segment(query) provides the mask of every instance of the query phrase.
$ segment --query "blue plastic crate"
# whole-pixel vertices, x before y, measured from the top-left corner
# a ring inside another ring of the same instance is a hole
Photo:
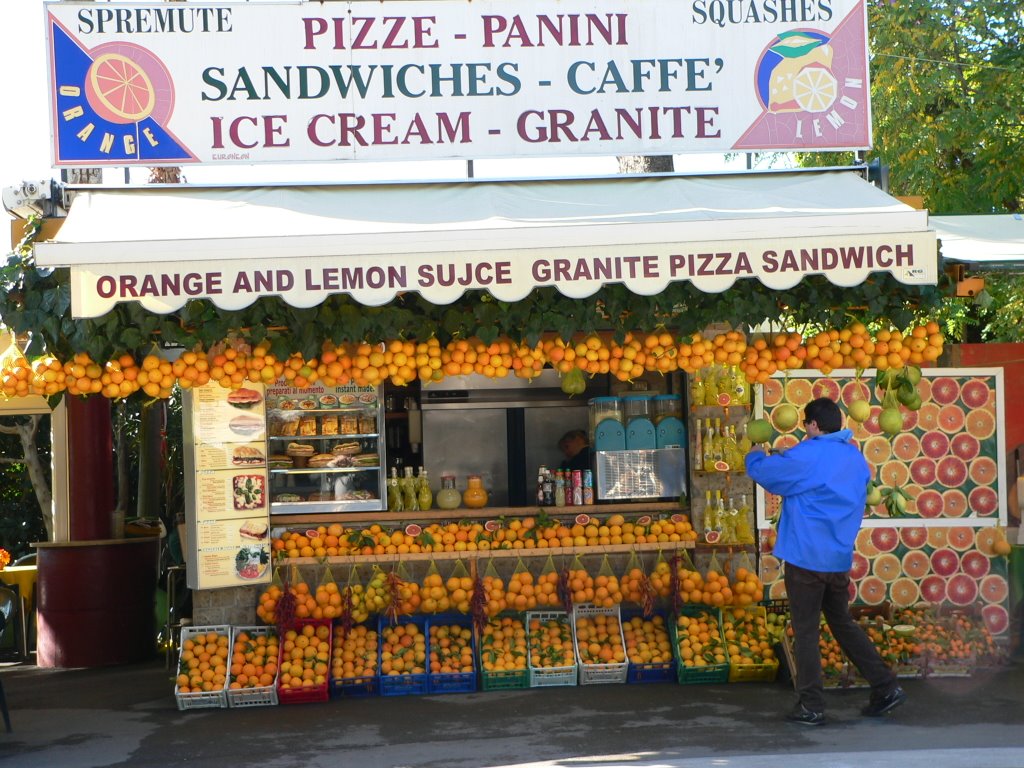
[[[675,656],[673,652],[673,658],[670,662],[658,663],[629,663],[626,682],[630,684],[638,684],[676,681],[677,674]],[[665,630],[669,637],[669,643],[672,643],[671,629],[669,625],[672,620],[665,611],[655,610],[650,616],[646,616],[640,609],[624,609],[622,615],[622,623],[624,635],[627,623],[633,618],[638,616],[645,619],[649,619],[656,615],[661,617],[664,623]]]
[[[473,692],[477,690],[477,653],[475,632],[472,632],[472,617],[465,614],[441,614],[428,617],[426,630],[428,638],[428,658],[431,652],[429,639],[431,626],[448,625],[457,625],[471,630],[471,648],[474,661],[474,668],[473,672],[457,673],[428,673],[428,691],[435,694]]]
[[[428,692],[427,674],[401,674],[395,675],[379,673],[379,688],[381,696],[422,695]],[[426,628],[426,618],[422,616],[402,616],[395,622],[389,622],[383,614],[378,621],[378,671],[381,671],[381,653],[383,646],[384,628],[399,624],[415,624],[427,639],[425,665],[429,663],[429,639]]]
[[[332,698],[353,697],[365,697],[379,695],[380,691],[380,678],[376,675],[370,676],[347,678],[332,678],[330,682],[330,694]]]

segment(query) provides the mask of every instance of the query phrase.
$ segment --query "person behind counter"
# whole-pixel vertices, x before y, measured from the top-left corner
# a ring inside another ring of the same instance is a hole
[[[591,453],[588,436],[584,429],[569,430],[558,442],[558,446],[566,458],[560,465],[558,469],[571,471],[591,469]]]

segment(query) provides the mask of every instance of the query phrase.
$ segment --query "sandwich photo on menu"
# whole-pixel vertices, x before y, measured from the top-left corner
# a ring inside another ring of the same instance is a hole
[[[232,463],[237,466],[261,465],[265,459],[264,452],[255,446],[245,445],[234,446],[232,453]]]

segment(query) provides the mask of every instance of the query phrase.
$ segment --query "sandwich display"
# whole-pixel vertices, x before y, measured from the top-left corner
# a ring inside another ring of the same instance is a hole
[[[229,392],[227,396],[227,402],[234,407],[238,408],[247,409],[251,408],[260,403],[263,399],[261,393],[249,388],[243,387]]]
[[[241,414],[231,419],[228,425],[229,429],[234,433],[243,436],[253,436],[261,433],[264,429],[264,420],[255,416],[245,414]]]
[[[239,533],[241,537],[247,539],[260,540],[266,538],[269,530],[269,526],[266,522],[253,520],[246,520],[239,529]]]
[[[332,466],[331,462],[336,458],[334,454],[326,453],[322,453],[311,456],[308,461],[307,466],[312,468]]]
[[[290,442],[286,449],[286,454],[293,457],[309,457],[314,455],[315,451],[314,447],[312,445],[293,442]]]
[[[263,451],[253,446],[245,445],[234,446],[232,453],[232,464],[240,466],[259,465],[263,463],[265,459]]]
[[[357,441],[349,441],[336,444],[332,449],[332,453],[336,455],[353,455],[361,453],[361,444]]]
[[[285,454],[273,454],[269,457],[268,464],[269,468],[274,469],[288,469],[294,466],[293,458]]]

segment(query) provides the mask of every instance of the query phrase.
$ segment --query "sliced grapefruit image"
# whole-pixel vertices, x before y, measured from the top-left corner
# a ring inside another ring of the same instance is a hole
[[[968,526],[951,526],[947,532],[947,540],[949,546],[959,551],[964,552],[974,547],[975,543],[974,529]]]
[[[879,421],[882,411],[882,407],[874,404],[871,408],[870,416],[860,425],[868,434],[875,435],[880,435],[882,431]]]
[[[800,440],[797,436],[790,434],[786,435],[781,435],[774,440],[771,447],[776,451],[788,449],[798,444]]]
[[[983,379],[979,378],[972,378],[961,385],[960,398],[967,411],[990,407],[994,409],[995,401],[995,393]]]
[[[922,579],[920,583],[920,589],[921,599],[925,602],[935,604],[940,604],[946,599],[946,581],[944,577],[933,574]]]
[[[846,384],[842,387],[841,396],[842,401],[847,407],[855,400],[871,400],[871,389],[869,385],[861,380],[855,380]]]
[[[879,527],[871,529],[870,537],[871,541],[878,553],[889,553],[896,549],[900,541],[899,535],[894,527]],[[865,555],[871,557],[866,551]]]
[[[90,105],[99,116],[114,123],[125,124],[142,121],[151,115],[156,105],[156,90],[147,73],[138,63],[119,53],[107,53],[97,57],[89,68],[86,77],[86,97]]]
[[[969,475],[972,482],[980,486],[988,486],[996,483],[998,468],[997,463],[990,457],[986,456],[980,456],[970,463]]]
[[[967,466],[963,460],[956,456],[948,455],[938,461],[936,467],[936,478],[939,483],[948,488],[958,488],[966,482],[968,474]]]
[[[974,549],[966,552],[961,556],[961,570],[972,577],[976,580],[980,580],[989,574],[991,567],[991,562],[989,558],[978,550]]]
[[[879,483],[884,486],[889,487],[903,487],[911,478],[909,466],[901,461],[894,459],[887,462],[879,469],[878,475]]]
[[[979,485],[971,489],[971,493],[967,495],[967,505],[970,510],[979,517],[990,517],[999,511],[999,495],[995,493],[995,489],[987,485]]]
[[[916,510],[918,515],[923,518],[936,518],[942,515],[943,509],[943,498],[940,492],[931,488],[927,488],[922,491],[916,499]],[[930,538],[931,530],[928,533]]]
[[[909,432],[913,430],[917,427],[919,418],[917,411],[906,408],[901,408],[901,414],[903,418],[903,432]]]
[[[961,407],[957,404],[946,405],[941,407],[938,414],[938,426],[942,431],[952,435],[963,430],[966,422],[964,413]]]
[[[954,518],[962,517],[968,513],[967,499],[963,491],[957,488],[952,488],[943,492],[942,496],[943,500],[943,507],[942,512],[945,517]]]
[[[979,589],[977,584],[972,577],[964,573],[957,573],[949,578],[946,585],[947,599],[954,604],[960,606],[965,606],[972,605],[978,598]]]
[[[960,386],[956,379],[947,376],[932,378],[931,389],[931,399],[942,407],[956,402],[960,395]]]
[[[891,553],[884,553],[874,558],[872,562],[872,574],[876,576],[886,583],[891,583],[901,575],[901,565],[900,558]]]
[[[982,599],[989,603],[1002,603],[1006,601],[1009,595],[1009,586],[1006,578],[999,574],[992,573],[985,576],[981,580],[979,588]]]
[[[870,605],[879,605],[886,599],[887,593],[886,583],[876,576],[871,575],[864,578],[859,584],[857,588],[857,593],[861,602]]]
[[[1010,623],[1008,611],[1001,605],[991,604],[983,607],[982,612],[982,616],[987,628],[991,635],[996,636],[1002,635],[1008,632]]]
[[[959,555],[953,549],[947,548],[938,549],[933,552],[930,557],[931,563],[931,570],[937,575],[945,577],[949,577],[958,572],[959,566]]]
[[[921,549],[909,551],[903,555],[901,564],[903,572],[908,576],[914,579],[920,580],[931,572],[931,565],[929,556]]]
[[[993,545],[996,541],[1003,541],[1004,535],[1000,530],[995,527],[979,528],[976,535],[976,546],[980,552],[990,557],[995,555]]]
[[[988,439],[994,435],[996,423],[994,413],[987,409],[977,409],[968,412],[965,418],[965,428],[968,433],[980,441]]]
[[[980,454],[980,443],[977,438],[967,432],[962,432],[953,436],[950,442],[950,450],[953,455],[957,456],[966,462],[970,462]]]
[[[763,555],[760,560],[760,578],[763,583],[768,583],[773,582],[781,578],[781,564],[778,558],[772,555]]]
[[[936,429],[927,431],[920,439],[920,443],[922,452],[926,457],[937,460],[947,455],[950,445],[950,439],[946,434]]]
[[[814,381],[812,386],[811,395],[811,399],[816,399],[824,397],[838,403],[841,396],[841,390],[839,385],[834,379],[828,378],[823,378]]]
[[[900,540],[905,548],[912,549],[919,549],[927,543],[927,529],[922,526],[904,526],[899,529]]]
[[[926,457],[920,457],[911,462],[909,468],[910,475],[914,482],[923,486],[929,486],[935,483],[936,479],[936,467],[937,463],[934,459]]]
[[[923,403],[927,403],[931,398],[931,380],[926,377],[922,377],[918,383],[916,389]]]
[[[854,602],[857,598],[858,592],[857,583],[850,581],[848,583],[848,602]]]
[[[917,582],[911,578],[907,577],[902,577],[895,580],[889,587],[889,592],[890,598],[893,604],[898,607],[908,607],[916,604],[919,600],[921,595],[919,586]]]
[[[879,550],[872,540],[872,533],[874,529],[862,528],[857,534],[855,546],[855,551],[860,553],[869,559],[879,554]]]
[[[903,461],[908,462],[918,457],[921,451],[921,445],[919,437],[911,432],[904,432],[895,436],[892,441],[892,452],[894,457]]]
[[[881,435],[877,435],[869,438],[863,442],[861,450],[866,459],[872,466],[877,467],[881,466],[891,458],[892,452],[892,445],[889,439]]]
[[[769,589],[769,599],[785,599],[787,595],[785,587],[785,583],[782,579],[772,583]]]
[[[871,566],[870,562],[864,555],[859,552],[853,552],[853,563],[849,575],[851,579],[858,581],[868,574]]]
[[[928,528],[928,546],[934,549],[939,549],[948,546],[948,528],[936,526]]]
[[[940,406],[933,402],[925,402],[917,412],[918,416],[918,429],[922,430],[926,432],[933,430],[938,429],[938,415],[940,410]]]
[[[785,385],[785,400],[789,403],[799,408],[811,401],[813,389],[811,382],[807,379],[803,378],[790,378]]]
[[[782,401],[783,389],[782,382],[776,378],[772,378],[762,384],[762,402],[765,407],[773,407]]]

